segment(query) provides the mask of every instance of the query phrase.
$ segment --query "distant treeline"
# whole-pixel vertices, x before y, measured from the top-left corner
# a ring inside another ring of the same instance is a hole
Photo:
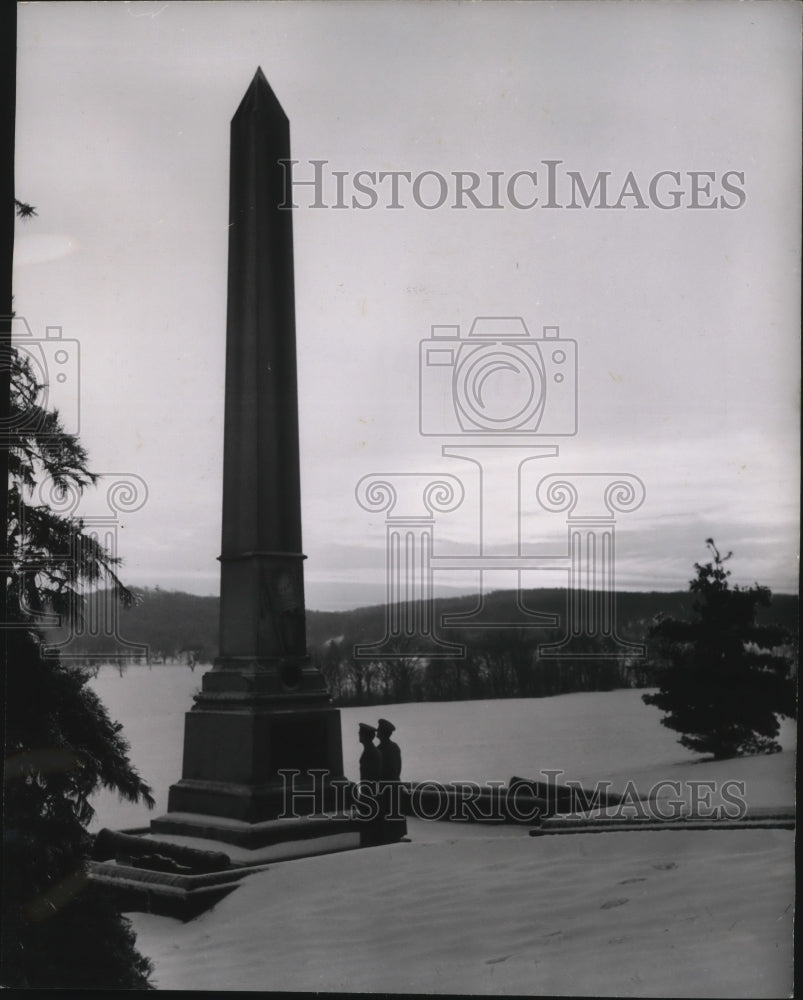
[[[217,653],[218,635],[219,599],[157,588],[132,588],[137,598],[136,606],[126,609],[114,605],[105,591],[94,593],[87,600],[84,626],[66,642],[63,634],[56,630],[46,633],[52,642],[64,643],[62,648],[69,657],[79,662],[83,656],[89,662],[105,661],[146,662],[153,664],[183,663],[194,667],[196,663],[211,663]],[[144,647],[141,655],[132,654],[129,644]]]
[[[354,657],[354,647],[379,642],[386,634],[386,608],[381,605],[337,612],[307,611],[308,650],[325,677],[336,705],[363,705],[399,702],[542,696],[578,691],[650,686],[653,679],[649,659],[635,657],[625,649],[614,650],[601,639],[585,639],[583,646],[573,646],[574,655],[557,660],[537,656],[538,645],[561,641],[561,628],[454,628],[438,630],[439,638],[466,648],[464,657],[432,658],[415,646],[393,648],[406,656],[397,659],[386,650],[370,658]],[[144,645],[149,653],[138,660],[156,663],[210,664],[217,653],[219,599],[156,588],[137,589],[138,604],[134,608],[117,611],[117,637],[103,635],[109,628],[96,629],[100,634],[74,637],[63,649],[79,661],[114,660],[127,652],[120,640]],[[687,592],[620,592],[616,600],[618,637],[632,643],[645,643],[648,629],[658,615],[687,618],[692,614],[693,595]],[[799,600],[795,595],[775,595],[770,606],[759,611],[761,623],[781,625],[796,635]],[[526,591],[521,598],[526,609],[566,617],[566,591],[557,589]],[[516,610],[516,593],[505,591],[485,595],[484,618],[495,623],[509,620]],[[476,596],[436,600],[434,617],[470,613],[478,603]]]
[[[465,655],[458,658],[394,657],[381,655],[368,659],[354,657],[354,647],[372,643],[385,636],[385,606],[377,606],[336,613],[316,613],[308,617],[309,647],[337,705],[362,705],[401,702],[545,696],[580,691],[651,686],[654,678],[646,632],[659,615],[690,618],[695,597],[687,592],[651,593],[621,592],[616,596],[617,636],[626,642],[646,645],[646,657],[637,657],[625,647],[617,649],[605,638],[586,638],[572,643],[571,654],[558,658],[538,656],[538,645],[559,643],[563,636],[562,628],[468,627],[437,630],[440,639],[465,647]],[[556,614],[562,622],[566,617],[566,590],[544,589],[522,593],[522,603],[528,610]],[[770,607],[761,609],[760,618],[797,633],[798,597],[776,594]],[[510,621],[516,614],[516,592],[502,591],[485,596],[483,619],[494,622]],[[478,604],[476,596],[435,601],[435,618],[470,613]],[[418,647],[397,645],[398,652],[416,652]]]

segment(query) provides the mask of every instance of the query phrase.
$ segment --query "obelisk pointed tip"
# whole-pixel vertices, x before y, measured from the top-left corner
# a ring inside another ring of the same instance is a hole
[[[244,114],[259,113],[272,117],[279,117],[285,121],[289,120],[278,99],[270,86],[261,67],[258,66],[250,84],[235,114],[234,119]]]

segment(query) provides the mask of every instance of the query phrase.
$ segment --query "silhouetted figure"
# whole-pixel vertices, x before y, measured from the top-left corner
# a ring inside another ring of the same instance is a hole
[[[384,719],[380,719],[376,731],[379,737],[379,750],[382,762],[380,776],[382,780],[391,781],[400,781],[402,761],[400,747],[390,738],[395,730],[395,725]]]
[[[374,727],[364,724],[359,724],[359,741],[364,748],[359,761],[360,781],[376,781],[381,778],[382,760],[379,750],[373,743],[377,731]]]
[[[381,768],[380,777],[382,782],[381,797],[383,817],[383,838],[386,842],[399,840],[407,834],[406,818],[401,814],[403,790],[400,784],[402,761],[400,747],[390,738],[396,727],[387,720],[380,718],[377,728],[379,739],[379,752],[381,756]]]
[[[364,748],[359,761],[360,775],[360,782],[371,783],[371,789],[360,789],[360,796],[365,802],[379,801],[378,792],[378,783],[381,776],[382,760],[380,752],[373,741],[377,731],[374,727],[364,724],[359,724],[359,740]],[[361,828],[361,845],[366,846],[378,844],[383,842],[383,813],[380,802],[380,809],[378,815],[374,818],[365,820]]]

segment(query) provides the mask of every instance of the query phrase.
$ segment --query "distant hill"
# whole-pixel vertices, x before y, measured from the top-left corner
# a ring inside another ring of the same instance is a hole
[[[622,592],[616,595],[617,619],[622,635],[643,637],[652,619],[659,614],[681,618],[691,616],[694,597],[686,591],[666,592]],[[383,637],[386,605],[374,605],[347,611],[325,612],[307,612],[307,627],[308,643],[311,647],[344,634],[353,635],[360,641],[368,642]],[[799,599],[797,595],[775,594],[770,607],[759,610],[759,622],[777,624],[797,633]],[[564,615],[566,606],[566,590],[557,588],[523,591],[522,602],[528,610]],[[515,607],[516,595],[515,591],[497,591],[485,596],[485,606],[499,621],[510,615]],[[469,612],[478,605],[479,598],[475,595],[437,599],[434,603],[436,616]]]
[[[118,632],[122,639],[150,647],[151,662],[211,662],[217,654],[219,599],[157,588],[134,589],[140,601],[135,608],[118,610]],[[383,604],[344,611],[307,611],[307,634],[310,651],[345,636],[351,641],[369,643],[384,637],[386,609]],[[634,641],[642,641],[652,619],[659,614],[685,618],[691,615],[693,598],[688,592],[622,592],[617,595],[617,613],[620,635]],[[780,625],[797,633],[799,599],[796,595],[776,594],[770,607],[761,609],[760,621]],[[565,615],[566,592],[560,588],[524,591],[523,604],[531,610]],[[68,652],[76,657],[84,654],[96,658],[113,654],[119,647],[109,638],[86,636],[72,640]],[[499,591],[485,596],[485,606],[495,619],[504,621],[515,607],[515,591]],[[435,600],[436,621],[441,614],[467,613],[478,604],[478,597],[458,597]],[[560,634],[557,628],[549,637]]]
[[[114,606],[106,591],[92,596],[91,607],[112,608],[97,616],[103,620],[94,622],[86,631],[96,633],[76,636],[64,648],[69,655],[79,659],[83,654],[95,660],[105,658],[114,659],[117,654],[125,654],[127,643],[148,647],[151,662],[210,663],[217,653],[218,637],[219,598],[199,596],[178,591],[164,590],[158,588],[132,588],[138,599],[137,606],[127,609]],[[47,635],[52,642],[59,642],[63,635],[55,630]],[[116,617],[116,629],[110,623]],[[116,636],[107,634],[116,630]]]

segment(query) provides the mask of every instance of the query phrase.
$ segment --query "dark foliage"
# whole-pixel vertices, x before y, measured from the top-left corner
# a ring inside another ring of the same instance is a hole
[[[714,562],[695,563],[696,576],[690,583],[690,593],[696,596],[691,621],[664,617],[649,631],[661,653],[656,676],[659,692],[644,695],[642,700],[667,712],[661,724],[682,734],[678,742],[689,749],[722,758],[746,754],[778,751],[779,716],[794,717],[796,710],[793,637],[781,626],[757,624],[758,608],[770,606],[771,592],[758,584],[747,588],[730,585],[724,564],[732,554],[722,557],[711,539],[707,540]]]
[[[15,214],[21,218],[27,218],[38,215],[36,209],[31,205],[15,198],[14,200]]]
[[[7,716],[4,812],[5,830],[3,893],[3,984],[22,987],[145,988],[151,964],[136,952],[129,922],[117,913],[110,900],[87,880],[86,867],[93,839],[85,830],[93,814],[88,798],[100,786],[115,789],[125,800],[153,802],[152,795],[128,762],[128,748],[119,724],[112,721],[95,694],[86,687],[87,676],[83,672],[43,658],[35,638],[26,629],[13,629],[8,634]]]
[[[76,437],[64,432],[57,412],[43,409],[37,404],[43,387],[36,380],[29,360],[14,352],[11,359],[11,403],[10,424],[16,436],[9,449],[8,528],[8,551],[13,567],[8,583],[8,604],[24,615],[38,616],[45,612],[54,612],[68,621],[82,613],[85,589],[102,583],[111,588],[114,597],[125,607],[135,602],[134,594],[122,584],[114,571],[121,559],[110,554],[96,538],[84,532],[84,524],[80,518],[66,517],[51,509],[95,483],[97,477],[87,469],[87,454]]]
[[[84,489],[95,480],[86,467],[87,455],[74,436],[64,433],[57,416],[37,406],[40,389],[28,365],[15,355],[12,366],[10,427],[15,430],[9,454],[8,589],[9,601],[4,639],[7,657],[4,810],[5,829],[2,940],[3,986],[29,988],[148,988],[151,963],[136,951],[134,933],[106,896],[86,876],[91,840],[86,828],[93,815],[89,797],[101,786],[116,790],[125,799],[153,804],[150,789],[131,766],[120,725],[112,721],[88,685],[86,674],[42,653],[39,631],[33,626],[41,612],[57,612],[73,623],[83,604],[83,588],[101,582],[125,603],[134,599],[114,574],[118,560],[83,531],[83,523],[52,511],[38,489],[45,483],[53,483],[53,497]]]

